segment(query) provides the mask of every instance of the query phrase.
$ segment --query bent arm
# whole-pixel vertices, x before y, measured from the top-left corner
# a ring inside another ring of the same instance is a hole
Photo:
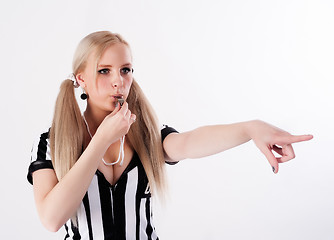
[[[33,180],[35,201],[40,218],[43,224],[49,231],[58,231],[61,226],[63,226],[68,219],[73,216],[81,202],[89,186],[102,158],[109,146],[127,133],[131,125],[134,121],[134,116],[128,108],[128,104],[124,103],[122,109],[120,106],[106,117],[100,125],[84,152],[73,166],[63,178],[58,182],[57,178],[54,171],[49,169],[39,170],[33,173]]]
[[[38,213],[42,223],[49,231],[58,231],[65,223],[69,218],[73,216],[76,210],[79,206],[98,167],[99,162],[98,160],[102,158],[106,150],[106,147],[93,138],[82,155],[66,175],[58,182],[55,172],[51,169],[42,169],[33,173],[33,181],[34,195]]]

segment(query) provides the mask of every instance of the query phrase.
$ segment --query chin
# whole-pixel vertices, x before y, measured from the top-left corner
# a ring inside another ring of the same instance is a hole
[[[115,106],[111,107],[110,107],[106,110],[109,112],[113,112],[115,110]]]
[[[110,104],[103,106],[102,105],[100,109],[105,112],[111,113],[112,112],[115,110],[115,105],[114,104],[108,105]]]

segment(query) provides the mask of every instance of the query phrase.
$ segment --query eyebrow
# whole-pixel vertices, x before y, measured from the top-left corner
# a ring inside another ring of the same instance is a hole
[[[111,65],[105,64],[101,64],[97,66],[100,67],[106,67],[110,68],[114,67]],[[133,64],[129,63],[125,63],[127,64],[124,64],[120,67],[126,66],[130,66]]]

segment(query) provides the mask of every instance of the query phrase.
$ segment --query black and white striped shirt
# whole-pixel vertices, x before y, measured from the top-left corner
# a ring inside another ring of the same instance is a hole
[[[101,172],[97,170],[85,195],[77,211],[77,226],[70,220],[64,225],[66,232],[65,239],[106,239],[129,240],[158,239],[152,219],[151,195],[147,177],[145,171],[137,153],[134,154],[132,159],[115,185],[111,185],[105,178]],[[47,132],[40,135],[32,150],[32,155],[27,177],[29,182],[33,184],[32,177],[32,173],[40,169],[48,168],[53,169],[50,155],[49,140],[49,133]],[[169,134],[177,131],[171,127],[165,126],[161,131],[162,141]]]

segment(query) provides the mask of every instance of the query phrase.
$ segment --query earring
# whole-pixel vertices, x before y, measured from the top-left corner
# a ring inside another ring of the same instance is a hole
[[[83,92],[80,96],[82,100],[86,100],[88,97],[87,93],[86,95],[84,88],[83,90],[82,88]]]

